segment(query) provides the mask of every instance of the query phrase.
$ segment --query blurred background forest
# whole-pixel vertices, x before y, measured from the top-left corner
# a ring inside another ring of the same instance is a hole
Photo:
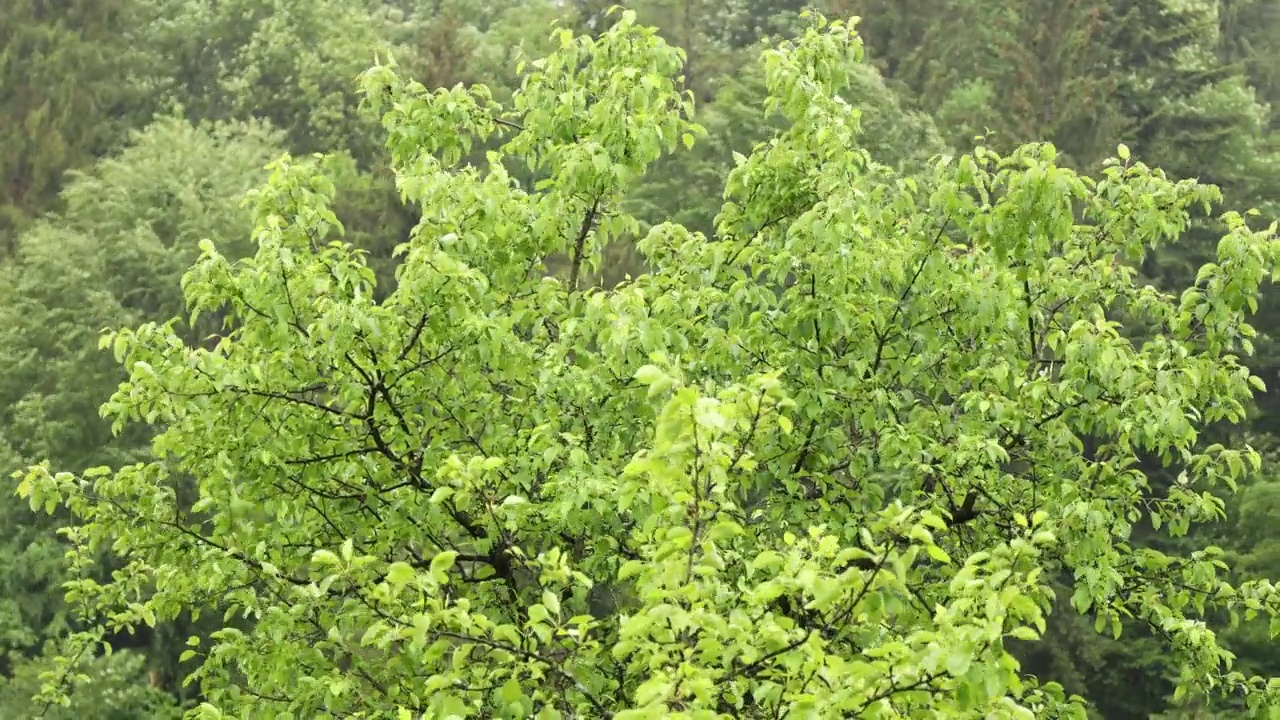
[[[381,147],[381,129],[360,108],[355,79],[383,50],[426,87],[486,83],[501,101],[516,83],[516,60],[546,52],[553,21],[590,34],[606,28],[608,0],[0,0],[0,471],[47,459],[66,471],[127,463],[146,455],[148,438],[136,431],[115,437],[96,411],[124,374],[96,344],[101,329],[180,315],[180,277],[208,237],[229,257],[253,252],[243,194],[265,179],[264,164],[280,153],[322,153],[338,185],[338,210],[351,242],[368,250],[385,286],[393,283],[391,249],[406,238],[417,218],[400,202]],[[687,53],[686,78],[709,138],[660,165],[633,194],[634,211],[650,221],[673,219],[710,234],[733,151],[747,153],[780,122],[762,111],[763,79],[753,68],[760,39],[794,33],[806,5],[831,17],[858,16],[868,55],[846,99],[862,109],[865,147],[879,160],[912,175],[934,154],[967,151],[978,134],[999,150],[1036,140],[1051,140],[1075,169],[1094,170],[1123,141],[1144,162],[1221,187],[1229,207],[1280,217],[1280,124],[1271,108],[1280,102],[1280,1],[1263,0],[636,0],[625,3]],[[178,659],[195,622],[116,639],[120,652],[97,660],[79,682],[72,708],[38,708],[29,702],[71,622],[59,587],[67,571],[51,520],[11,496],[0,504],[0,718],[175,718],[194,697]],[[1018,648],[1026,668],[1088,698],[1098,718],[1179,720],[1245,717],[1240,707],[1173,704],[1168,659],[1136,625],[1115,641],[1067,608],[1054,614],[1046,640]],[[1280,577],[1280,463],[1272,463],[1228,502],[1229,517],[1186,541],[1223,546],[1240,578]],[[1266,334],[1250,364],[1269,384],[1249,422],[1220,440],[1252,444],[1280,461],[1280,297],[1270,292],[1256,324]],[[1145,259],[1141,273],[1157,284],[1180,288],[1212,253],[1217,221],[1206,215],[1182,245]],[[1221,633],[1245,672],[1280,677],[1280,657],[1264,635],[1229,630]],[[620,250],[601,269],[601,283],[644,271],[636,255]],[[113,569],[104,550],[101,573]]]

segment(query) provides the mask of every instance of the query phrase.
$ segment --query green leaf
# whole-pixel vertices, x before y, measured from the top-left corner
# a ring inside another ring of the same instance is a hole
[[[550,618],[550,611],[542,603],[537,603],[529,607],[529,620],[533,623],[547,623]]]
[[[412,581],[416,574],[413,568],[407,563],[398,561],[391,564],[387,570],[387,581],[392,585],[396,587],[403,587]]]
[[[1013,628],[1010,632],[1010,635],[1016,639],[1028,641],[1034,641],[1039,639],[1040,635],[1035,629],[1023,626]]]
[[[649,364],[643,366],[636,370],[633,376],[637,381],[643,385],[650,386],[657,384],[666,378],[666,373],[656,366]]]
[[[793,429],[793,426],[791,420],[785,416],[779,415],[777,418],[778,425],[784,434],[790,435]]]
[[[940,563],[947,564],[951,564],[952,560],[948,554],[938,546],[931,544],[927,544],[925,547],[926,551],[930,558]]]
[[[326,566],[330,565],[335,566],[341,562],[336,554],[327,550],[321,549],[313,552],[311,559],[312,563],[321,566]]]
[[[437,581],[442,583],[447,582],[449,570],[453,567],[459,553],[455,551],[442,551],[434,556],[430,563],[429,570],[432,575]]]

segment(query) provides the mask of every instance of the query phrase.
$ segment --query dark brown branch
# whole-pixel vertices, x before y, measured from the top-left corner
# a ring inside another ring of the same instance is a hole
[[[570,292],[576,291],[583,260],[583,255],[586,241],[595,224],[602,198],[596,198],[584,217],[574,244],[569,281],[569,288]]]

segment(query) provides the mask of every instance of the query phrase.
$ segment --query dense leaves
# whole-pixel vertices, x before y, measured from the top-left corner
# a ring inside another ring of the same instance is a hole
[[[1214,258],[1187,288],[1170,293],[1142,283],[1124,259],[1175,242],[1218,191],[1118,155],[1094,178],[1058,166],[1052,144],[941,157],[916,179],[877,162],[857,141],[857,115],[841,96],[862,47],[849,25],[818,22],[761,56],[767,111],[787,120],[774,136],[734,162],[710,236],[670,222],[651,226],[638,246],[652,272],[604,291],[583,282],[613,242],[641,232],[627,201],[647,167],[702,135],[678,80],[683,54],[624,12],[595,37],[558,32],[556,52],[526,65],[519,91],[501,105],[484,86],[430,90],[381,65],[362,76],[367,102],[381,115],[399,188],[423,217],[403,246],[394,290],[381,300],[365,254],[341,240],[334,183],[317,164],[283,157],[255,198],[255,255],[238,261],[211,241],[181,283],[192,323],[213,314],[228,321],[217,339],[196,347],[174,322],[121,329],[103,342],[130,373],[103,410],[121,432],[145,424],[159,429],[146,462],[74,475],[34,467],[18,488],[34,505],[73,513],[70,601],[89,626],[72,637],[90,658],[108,634],[214,611],[224,627],[191,640],[187,656],[204,698],[194,717],[1015,717],[1084,717],[1084,701],[1024,672],[1005,644],[1040,637],[1050,612],[1083,614],[1098,631],[1119,633],[1127,620],[1154,631],[1178,666],[1177,695],[1231,696],[1258,713],[1280,707],[1277,681],[1238,670],[1206,621],[1258,622],[1274,638],[1280,601],[1270,580],[1233,581],[1220,548],[1164,552],[1130,541],[1139,523],[1175,537],[1224,515],[1221,497],[1261,464],[1254,449],[1202,442],[1211,424],[1241,422],[1258,381],[1242,363],[1256,333],[1248,319],[1276,265],[1275,225],[1260,231],[1228,212]],[[124,564],[108,581],[94,575],[97,549],[109,546]],[[1167,465],[1178,481],[1154,488],[1143,467]],[[484,141],[495,147],[482,165],[459,162]],[[568,257],[562,277],[545,276],[545,259]],[[52,672],[44,696],[62,700],[62,676]],[[514,182],[507,165],[528,167],[537,183]]]
[[[177,104],[196,120],[266,119],[287,133],[292,146],[304,152],[344,148],[358,154],[367,153],[369,136],[357,112],[353,84],[355,77],[382,48],[374,20],[359,3],[346,0],[235,0],[227,3],[208,0],[141,0],[159,96]]]
[[[10,253],[15,232],[46,209],[56,195],[63,172],[91,161],[97,155],[107,151],[126,128],[140,95],[135,72],[139,59],[127,41],[127,32],[136,17],[137,5],[129,0],[72,0],[58,3],[10,2],[0,5],[0,127],[5,127],[0,149],[0,256]]]

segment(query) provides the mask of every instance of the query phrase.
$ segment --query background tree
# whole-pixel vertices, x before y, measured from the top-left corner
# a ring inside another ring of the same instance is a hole
[[[368,124],[358,115],[354,79],[385,46],[377,25],[361,0],[234,0],[230,2],[187,0],[178,3],[161,0],[146,0],[144,14],[149,58],[156,66],[155,76],[165,78],[157,91],[195,121],[263,119],[285,132],[289,148],[302,153],[347,149],[361,159],[369,160],[376,148]]]
[[[131,0],[71,0],[57,3],[31,2],[0,3],[0,126],[6,129],[0,144],[0,254],[11,251],[16,233],[55,201],[64,171],[87,163],[110,148],[135,120],[140,87],[136,83],[140,57],[130,41],[138,6]]]
[[[255,124],[208,124],[198,128],[182,119],[164,119],[135,135],[127,148],[84,172],[75,173],[62,194],[62,213],[46,219],[20,237],[15,255],[0,268],[0,344],[4,370],[0,374],[0,434],[13,454],[8,467],[47,457],[83,469],[102,463],[125,465],[144,457],[151,434],[142,428],[116,435],[98,414],[99,405],[127,375],[98,348],[96,339],[105,328],[170,317],[183,309],[179,280],[196,257],[198,240],[216,238],[232,257],[251,253],[244,236],[251,228],[251,213],[243,205],[245,193],[262,180],[266,161],[280,152],[280,135]],[[50,532],[66,515],[42,520],[22,505],[5,504],[3,524],[9,529],[0,545],[0,586],[5,587],[3,653],[34,659],[69,627],[59,586],[66,579],[65,548]],[[168,671],[172,663],[151,657],[150,666],[171,689],[179,688],[181,678]],[[105,664],[98,669],[116,678],[136,676],[135,662]],[[191,343],[219,328],[207,323],[200,329],[183,331]],[[38,672],[17,670],[26,674],[14,688],[28,688]],[[100,571],[107,574],[113,566],[103,557]]]

